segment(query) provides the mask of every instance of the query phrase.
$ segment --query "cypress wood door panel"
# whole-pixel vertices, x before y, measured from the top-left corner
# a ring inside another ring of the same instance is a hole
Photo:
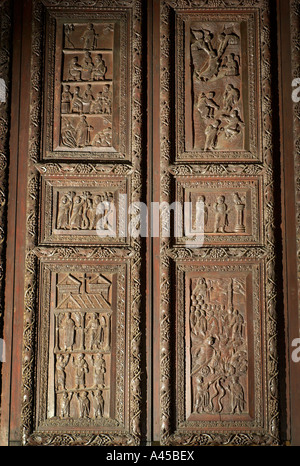
[[[195,220],[195,203],[200,200],[204,210],[204,241],[201,248],[186,238],[160,238],[160,408],[160,440],[165,445],[258,444],[278,443],[279,436],[278,389],[275,268],[273,143],[272,138],[272,103],[270,61],[270,2],[257,0],[195,1],[162,1],[160,6],[160,106],[161,202],[188,201],[192,203],[192,224]]]
[[[97,208],[100,204],[113,202],[118,207],[119,194],[128,195],[128,203],[141,201],[142,192],[142,91],[141,68],[142,46],[142,15],[140,2],[79,2],[33,1],[33,8],[29,143],[28,154],[27,237],[26,241],[24,339],[22,379],[22,434],[24,444],[92,444],[99,445],[140,443],[141,431],[141,275],[142,260],[140,238],[129,238],[119,235],[119,224],[115,236],[99,236],[96,225],[101,216]],[[107,224],[103,228],[107,230],[112,226]]]

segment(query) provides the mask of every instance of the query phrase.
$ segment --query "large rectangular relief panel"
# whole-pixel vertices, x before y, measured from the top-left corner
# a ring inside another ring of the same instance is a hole
[[[47,104],[45,108],[46,131],[43,157],[46,159],[53,158],[79,159],[86,158],[101,160],[114,159],[121,160],[130,158],[130,151],[128,122],[131,108],[130,89],[130,65],[129,56],[130,38],[128,26],[129,16],[128,11],[111,12],[107,11],[92,13],[85,11],[80,16],[76,13],[69,12],[67,22],[64,14],[59,10],[52,10],[47,22],[46,61],[47,65],[46,84],[46,92]]]
[[[78,427],[89,429],[97,427],[105,432],[122,430],[128,422],[128,409],[126,409],[126,399],[128,387],[128,361],[126,357],[126,343],[130,326],[126,309],[126,290],[128,286],[128,273],[126,264],[106,263],[99,264],[88,263],[76,265],[67,262],[53,263],[41,262],[41,275],[44,285],[40,317],[40,332],[38,356],[39,392],[37,407],[37,429],[58,431],[62,428],[69,429]]]
[[[257,12],[228,13],[224,10],[216,15],[208,12],[177,13],[176,17],[177,39],[177,54],[176,63],[178,111],[177,116],[177,131],[178,145],[176,155],[178,160],[200,161],[205,160],[260,160],[261,148],[259,137],[258,110],[259,94],[257,84],[259,73],[254,61],[258,51],[257,34]]]

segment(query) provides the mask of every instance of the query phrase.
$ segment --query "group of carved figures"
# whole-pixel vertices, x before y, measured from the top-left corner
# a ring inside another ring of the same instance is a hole
[[[111,115],[112,111],[112,94],[109,84],[104,85],[102,90],[97,93],[96,97],[94,97],[91,84],[87,84],[84,93],[81,95],[79,86],[76,86],[73,93],[71,91],[69,85],[65,85],[62,93],[61,106],[61,114],[100,114]]]
[[[109,147],[112,143],[112,103],[113,99],[112,86],[106,76],[110,60],[107,54],[112,55],[112,50],[105,50],[105,60],[103,53],[96,50],[99,37],[93,24],[88,24],[79,39],[75,33],[75,26],[71,24],[65,24],[65,46],[69,49],[75,49],[75,41],[77,46],[81,45],[80,50],[75,51],[70,54],[70,50],[65,50],[64,57],[64,68],[63,75],[64,83],[62,87],[61,102],[61,120],[60,141],[61,145],[71,149],[83,149],[87,147]],[[92,123],[88,120],[87,115],[103,115],[100,122],[94,119]],[[113,25],[103,24],[101,29],[107,33],[113,31]],[[71,84],[67,82],[74,82],[75,86]]]
[[[244,382],[248,366],[246,340],[246,324],[243,311],[239,310],[234,304],[233,296],[237,293],[243,296],[245,292],[243,280],[234,279],[220,280],[209,280],[202,277],[197,280],[196,285],[192,291],[190,313],[191,345],[191,368],[193,399],[193,412],[197,414],[207,413],[212,414],[224,413],[229,414],[242,414],[247,407]],[[225,296],[228,302],[223,305]]]
[[[81,312],[65,312],[57,317],[57,330],[58,338],[57,345],[54,351],[55,355],[55,385],[58,416],[62,418],[70,417],[70,406],[72,399],[77,400],[77,410],[79,419],[91,417],[98,418],[104,416],[105,401],[103,395],[103,391],[109,388],[106,380],[107,364],[103,351],[110,352],[110,315],[95,312],[86,314]],[[91,372],[91,386],[87,386],[86,376]],[[91,406],[95,407],[92,415]]]
[[[226,233],[226,228],[230,226],[228,216],[232,209],[228,207],[225,196],[223,195],[217,197],[216,201],[212,206],[214,214],[214,233]],[[237,193],[233,193],[233,202],[236,212],[236,221],[235,226],[233,231],[236,233],[244,233],[246,230],[244,223],[244,213],[246,205],[245,197],[241,196]],[[203,208],[204,227],[207,226],[210,214],[209,210],[210,204],[206,204],[206,198],[203,194],[197,197],[197,200]],[[197,210],[197,206],[196,208],[196,225],[198,225],[202,217],[202,213],[201,209]],[[200,213],[200,218],[197,217]]]
[[[73,49],[77,47],[81,47],[86,50],[93,50],[97,49],[98,45],[99,34],[96,31],[94,24],[90,23],[86,26],[84,31],[79,38],[79,43],[75,44],[74,37],[75,29],[76,29],[74,24],[65,24],[64,28],[65,38],[65,47],[69,49]],[[102,25],[103,34],[106,35],[111,32],[113,32],[113,28],[114,28],[113,24],[107,23]]]
[[[65,418],[70,416],[70,404],[73,397],[77,397],[78,407],[78,418],[85,418],[92,417],[91,404],[88,395],[92,396],[92,403],[94,406],[94,418],[104,417],[105,401],[103,395],[103,390],[107,388],[105,379],[107,370],[106,363],[102,353],[98,353],[91,356],[91,360],[93,376],[93,386],[86,388],[86,375],[91,370],[84,353],[79,353],[72,356],[68,354],[56,354],[55,374],[56,396],[60,400],[57,404],[58,417]],[[71,366],[70,370],[72,371],[73,377],[74,388],[66,390],[66,371],[68,366]]]
[[[229,140],[241,134],[245,125],[240,116],[238,109],[233,109],[233,106],[238,102],[240,93],[238,89],[234,88],[230,83],[226,88],[223,100],[223,109],[220,110],[220,106],[214,100],[214,92],[209,92],[208,94],[202,93],[199,97],[197,105],[197,109],[206,124],[205,131],[205,141],[204,150],[206,151],[215,150],[217,146],[219,137],[221,133],[224,133],[225,138]],[[220,111],[217,119],[215,116],[215,111]]]
[[[78,82],[85,81],[101,81],[105,80],[105,76],[107,71],[107,67],[104,59],[102,54],[99,53],[93,58],[90,52],[86,51],[84,54],[83,62],[81,64],[79,61],[79,57],[77,56],[72,57],[68,65],[67,72],[67,81],[74,81]]]
[[[207,151],[216,149],[220,134],[224,133],[225,139],[229,140],[241,134],[245,125],[239,114],[239,109],[233,107],[239,102],[240,96],[240,92],[232,84],[228,84],[225,90],[223,98],[223,108],[214,101],[215,92],[210,92],[206,94],[202,92],[197,102],[196,107],[201,117],[205,122],[205,141],[204,150]],[[216,112],[218,112],[218,116],[216,116]]]
[[[105,121],[108,125],[107,127],[97,132],[92,138],[91,135],[94,129],[94,128],[88,121],[86,115],[81,115],[79,120],[77,124],[74,124],[70,119],[66,117],[62,119],[61,138],[61,144],[69,148],[101,147],[111,146],[112,140],[112,128],[110,122],[106,120]]]
[[[89,192],[78,193],[74,192],[69,192],[62,195],[59,201],[56,227],[60,230],[96,230],[98,227],[104,230],[108,230],[112,225],[109,224],[109,215],[115,195],[111,192],[102,192],[104,193],[94,195]]]
[[[212,41],[214,37],[210,31],[203,28],[197,29],[192,29],[193,36],[196,40],[191,45],[192,52],[197,51],[204,51],[207,57],[203,66],[199,69],[195,68],[195,74],[197,79],[205,82],[223,78],[226,77],[238,76],[240,73],[240,56],[234,53],[226,53],[229,47],[234,48],[239,47],[240,41],[240,37],[235,32],[232,27],[226,29],[218,35],[216,47],[214,46]]]
[[[85,350],[90,351],[99,349],[104,350],[108,350],[110,346],[110,315],[96,313],[86,314],[78,312],[73,314],[70,312],[66,312],[62,317],[58,318],[57,328],[58,334],[58,347],[60,351],[70,352],[75,350],[80,351]]]
[[[193,34],[196,40],[191,46],[193,56],[198,52],[205,52],[207,59],[201,69],[197,69],[197,66],[194,62],[194,74],[196,81],[207,83],[221,80],[221,84],[218,87],[218,93],[222,92],[222,101],[218,103],[215,99],[216,92],[212,90],[203,92],[194,92],[194,97],[195,107],[199,114],[205,125],[205,136],[204,151],[216,150],[219,140],[220,135],[224,135],[225,141],[230,141],[240,135],[242,135],[245,124],[241,116],[239,105],[241,97],[240,91],[233,82],[229,83],[228,80],[232,79],[239,80],[240,72],[240,57],[232,53],[224,54],[228,47],[232,47],[236,48],[240,42],[239,36],[230,28],[218,35],[216,49],[212,43],[213,35],[208,30],[193,30]]]

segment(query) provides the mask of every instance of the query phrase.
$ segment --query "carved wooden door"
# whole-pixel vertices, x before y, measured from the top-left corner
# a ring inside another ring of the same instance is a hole
[[[127,235],[122,225],[126,220],[127,210],[120,212],[122,198],[129,204],[142,201],[142,145],[143,141],[141,64],[142,56],[142,21],[141,2],[98,1],[80,2],[41,1],[32,1],[32,23],[30,105],[28,148],[26,156],[28,187],[26,210],[25,296],[24,310],[22,385],[22,434],[24,443],[35,444],[138,444],[141,436],[141,345],[142,265],[141,238]],[[115,206],[115,212],[110,212],[111,206]]]
[[[161,184],[155,199],[160,202],[191,204],[191,208],[174,220],[183,233],[169,238],[162,235],[155,244],[160,255],[156,287],[160,294],[156,299],[156,328],[160,335],[159,360],[160,386],[158,392],[160,411],[157,423],[161,443],[175,445],[248,444],[277,443],[279,433],[277,352],[274,221],[274,161],[272,119],[272,99],[270,2],[262,0],[174,0],[157,2],[155,38],[160,38],[155,50],[159,61],[160,76],[154,78],[159,94],[156,102],[160,110],[160,127],[155,126],[156,150],[160,155],[160,172],[155,179]],[[198,202],[201,206],[204,229],[204,241],[199,247],[195,228]]]
[[[41,445],[135,445],[156,440],[163,445],[274,444],[280,443],[279,424],[275,261],[274,166],[274,134],[272,123],[271,0],[153,0],[89,0],[85,1],[37,0],[26,2],[23,29],[30,33],[21,70],[27,78],[23,92],[30,111],[20,128],[23,143],[17,164],[23,177],[19,190],[20,214],[20,260],[26,268],[17,270],[16,311],[23,323],[14,340],[15,370],[21,376],[11,383],[23,387],[19,398],[12,393],[20,421],[22,444]],[[166,215],[161,217],[159,235],[152,235],[150,216],[143,231],[135,222],[145,202],[151,213],[150,202],[166,206],[191,206],[176,213],[170,235],[166,235]],[[203,244],[194,240],[198,204],[202,208]]]

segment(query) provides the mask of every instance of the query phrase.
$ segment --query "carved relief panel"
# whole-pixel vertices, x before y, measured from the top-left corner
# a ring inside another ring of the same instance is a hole
[[[234,263],[227,265],[215,262],[203,265],[179,264],[177,270],[179,287],[178,294],[178,322],[181,329],[185,329],[185,351],[182,347],[181,330],[178,335],[178,351],[180,364],[185,364],[183,371],[178,372],[178,386],[185,384],[191,388],[186,393],[186,401],[180,406],[180,426],[185,427],[198,420],[209,429],[215,427],[215,421],[219,421],[221,426],[224,421],[235,426],[243,422],[243,427],[250,426],[254,421],[258,426],[261,422],[262,411],[261,354],[259,331],[262,317],[259,310],[262,274],[261,265],[252,263]],[[186,373],[185,382],[180,374]],[[182,311],[185,302],[186,309]]]
[[[48,62],[50,70],[46,83],[47,96],[53,96],[53,99],[48,99],[45,111],[45,118],[47,122],[47,130],[45,139],[44,158],[69,158],[74,159],[83,157],[93,159],[126,159],[130,158],[128,133],[126,123],[130,114],[131,106],[129,96],[130,71],[128,57],[128,50],[130,39],[126,25],[128,14],[124,12],[109,13],[109,12],[84,13],[79,21],[78,15],[68,14],[70,22],[66,23],[64,15],[57,11],[51,11],[48,23],[48,33],[47,46],[49,51]]]
[[[191,205],[190,220],[185,218],[185,213],[189,212],[185,208],[181,227],[183,234],[181,239],[178,233],[178,238],[177,242],[181,243],[187,239],[187,236],[191,236],[193,232],[197,233],[197,227],[202,225],[204,235],[203,242],[203,246],[214,244],[226,245],[239,244],[244,244],[249,245],[254,243],[259,244],[262,230],[261,193],[261,184],[262,180],[259,178],[245,178],[240,179],[224,177],[217,181],[213,177],[188,179],[181,177],[176,177],[177,189],[177,199],[181,204],[190,203]],[[199,214],[197,209],[198,205],[203,206],[203,217],[197,218]],[[203,220],[203,224],[199,223]]]
[[[127,275],[125,264],[105,264],[99,265],[85,264],[75,266],[69,263],[42,263],[42,277],[44,285],[44,294],[40,317],[41,326],[38,373],[40,377],[40,395],[37,409],[38,429],[84,426],[86,428],[96,425],[116,429],[125,424],[126,389],[126,377],[128,377],[128,361],[124,360],[127,337],[126,331],[125,298]],[[51,348],[48,354],[47,347]]]
[[[205,12],[200,14],[195,11],[189,14],[179,12],[176,16],[176,26],[180,32],[177,36],[178,55],[176,59],[178,112],[177,113],[177,131],[178,139],[176,157],[179,160],[260,160],[259,129],[257,125],[258,97],[257,80],[259,76],[254,58],[257,53],[257,16],[255,12],[227,13],[224,9],[218,16]]]
[[[126,214],[127,201],[130,196],[129,188],[130,184],[130,177],[112,176],[80,176],[75,177],[43,177],[42,190],[43,204],[41,224],[42,242],[54,244],[72,243],[85,244],[97,243],[106,244],[123,244],[127,242],[127,230],[128,220]]]

